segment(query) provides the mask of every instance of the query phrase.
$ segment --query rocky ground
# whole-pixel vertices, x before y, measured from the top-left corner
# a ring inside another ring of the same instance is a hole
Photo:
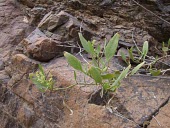
[[[154,128],[161,127],[166,128],[170,127],[170,109],[169,111],[170,104],[169,100],[170,96],[170,80],[168,76],[153,77],[146,75],[136,75],[123,81],[121,87],[117,92],[111,102],[111,107],[109,106],[99,98],[96,86],[82,86],[78,85],[71,89],[62,91],[41,93],[31,82],[28,78],[29,74],[37,70],[38,64],[42,64],[46,72],[51,72],[56,82],[55,86],[60,87],[66,87],[74,83],[73,69],[67,63],[63,55],[63,51],[68,51],[76,54],[79,50],[79,45],[78,32],[81,31],[88,40],[94,39],[102,46],[105,39],[109,40],[118,31],[121,36],[119,43],[119,50],[125,49],[133,46],[135,41],[140,48],[144,41],[148,40],[150,45],[150,53],[153,55],[161,55],[161,52],[157,48],[162,41],[167,41],[170,36],[170,2],[167,0],[158,1],[148,0],[144,1],[140,0],[140,5],[134,1],[124,0],[115,0],[114,2],[110,0],[1,0],[0,3],[0,128],[91,128]],[[116,58],[111,65],[113,69],[123,69]],[[82,82],[83,75],[79,74],[78,80]],[[166,62],[168,67],[170,62],[167,57]],[[146,10],[151,10],[154,14]],[[145,10],[142,6],[146,7]]]

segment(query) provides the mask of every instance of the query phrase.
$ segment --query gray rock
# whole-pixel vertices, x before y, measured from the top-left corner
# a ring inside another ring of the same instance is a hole
[[[80,31],[80,27],[82,31],[84,36],[86,37],[86,39],[90,40],[93,34],[91,33],[93,33],[87,25],[80,22],[78,19],[71,15],[63,11],[59,12],[61,13],[55,14],[57,13],[53,14],[54,13],[50,12],[46,15],[44,17],[41,21],[38,26],[40,30],[44,31],[49,31],[55,34],[62,36],[62,41],[69,41],[71,40],[75,42],[79,41],[78,36],[78,32]]]
[[[0,62],[0,70],[2,70],[6,67],[4,67],[4,63],[1,59]]]
[[[112,0],[103,0],[101,4],[100,2],[100,6],[108,6],[112,4],[113,3]]]

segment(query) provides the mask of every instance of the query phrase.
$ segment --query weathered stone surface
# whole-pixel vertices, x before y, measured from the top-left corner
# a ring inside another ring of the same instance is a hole
[[[45,7],[37,6],[39,7],[34,6],[36,7],[29,9],[27,13],[28,13],[29,17],[29,19],[28,17],[29,23],[30,23],[34,25],[38,24],[39,22],[47,12],[47,9]]]
[[[158,113],[159,114],[152,118],[152,119],[149,126],[147,127],[150,128],[160,128],[158,127],[169,128],[170,126],[170,115],[169,117],[170,113],[170,108],[169,110],[170,106],[170,102],[166,104],[166,105],[159,109]]]
[[[0,57],[1,61],[6,62],[4,63],[8,62],[11,55],[11,51],[15,48],[17,44],[19,44],[21,40],[25,37],[32,31],[32,27],[28,24],[23,21],[24,19],[24,17],[21,11],[12,4],[11,5],[10,0],[1,0],[0,3]]]
[[[161,106],[166,102],[170,95],[170,92],[169,79],[163,78],[155,78],[143,75],[138,75],[140,76],[135,76],[131,78],[126,79],[123,83],[122,81],[122,86],[118,91],[118,96],[120,99],[120,101],[130,114],[130,115],[136,123],[141,124],[145,121],[149,120],[152,115],[153,114],[158,110],[160,106]]]
[[[65,115],[62,122],[61,120],[59,124],[62,128],[69,127],[71,123],[71,127],[77,128],[82,127],[88,128],[95,127],[104,128],[121,127],[119,128],[128,127],[136,127],[136,124],[127,120],[125,120],[110,113],[109,112],[105,107],[91,104],[88,104],[89,97],[92,93],[96,91],[98,87],[90,85],[91,86],[83,86],[79,85],[81,86],[76,86],[72,89],[67,92],[66,95],[67,98],[65,99],[67,104],[73,111],[73,115],[69,115],[70,111],[69,112],[67,108],[65,111]],[[49,71],[50,70],[53,75],[57,77],[57,85],[62,85],[62,87],[66,87],[70,85],[75,83],[74,78],[74,74],[72,68],[70,68],[67,64],[66,60],[63,58],[58,58],[56,59],[51,61],[46,67]],[[77,72],[77,81],[82,82],[83,82],[84,76],[82,73]],[[90,83],[93,81],[89,78],[86,78],[87,82]]]
[[[39,38],[39,40],[32,44],[28,46],[27,47],[27,52],[31,58],[33,58],[39,61],[48,61],[52,59],[58,55],[58,56],[61,55],[61,54],[64,50],[65,48],[60,46],[61,43],[50,39],[48,38]]]
[[[54,58],[55,57],[63,55],[63,52],[66,51],[71,51],[72,48],[74,52],[74,48],[70,47],[73,45],[65,42],[61,42],[61,40],[62,36],[48,32],[46,32],[44,33],[37,28],[37,29],[34,30],[27,38],[23,39],[16,49],[16,50],[17,51],[12,54],[23,53],[29,56],[29,57],[42,62],[46,62]]]
[[[54,33],[55,34],[62,36],[62,41],[69,41],[73,40],[74,41],[78,41],[78,33],[80,30],[80,26],[82,31],[83,32],[85,37],[88,39],[90,39],[92,36],[92,32],[88,27],[88,26],[82,23],[76,19],[76,18],[69,14],[63,11],[61,11],[61,12],[57,14],[55,12],[54,14],[51,12],[47,14],[39,24],[38,27],[43,30],[47,30]]]
[[[78,0],[72,0],[68,2],[68,5],[75,9],[86,9],[87,7],[87,5],[82,2]]]
[[[4,68],[4,63],[1,59],[0,61],[0,70],[3,70]]]
[[[6,66],[6,71],[9,76],[11,76],[11,78],[8,82],[8,85],[12,87],[16,85],[18,85],[16,84],[24,78],[24,77],[28,78],[28,74],[36,70],[38,66],[38,63],[35,61],[30,59],[26,56],[22,54],[15,54],[17,55],[13,56],[11,63],[7,68]]]
[[[127,79],[122,82],[121,87],[113,99],[110,104],[114,109],[112,110],[114,115],[115,107],[117,111],[123,118],[127,118],[124,120],[130,120],[136,125],[142,125],[145,121],[149,120],[152,115],[153,114],[158,110],[160,106],[166,102],[169,96],[170,92],[169,79],[157,78],[152,77],[148,76],[138,75],[140,76],[135,76]],[[54,60],[49,64],[47,68],[51,70],[58,78],[60,84],[64,82],[74,82],[74,80],[73,71],[69,68],[67,67],[67,63],[61,58],[57,58],[59,59]],[[92,88],[92,85],[89,90],[88,87],[83,87],[79,86],[81,87],[80,93],[82,91],[86,93],[86,98],[91,93],[96,90],[96,87]],[[68,100],[69,104],[70,102],[69,106],[72,106],[74,112],[74,104],[75,106],[80,105],[73,102],[75,97],[79,97],[79,96],[78,92],[77,95],[71,96],[74,97],[71,102]],[[82,82],[83,75],[79,74],[78,73],[79,79],[78,77],[78,81]],[[86,105],[87,104],[84,100],[79,99],[79,103]],[[84,119],[88,116],[84,115]],[[65,118],[69,118],[68,120],[70,120],[69,116]],[[84,94],[80,94],[82,98],[82,96]],[[89,125],[85,125],[86,128]],[[76,111],[78,111],[76,106]],[[84,108],[86,110],[87,110],[85,106]],[[113,125],[111,126],[117,126],[115,125],[117,124]],[[120,125],[119,127],[124,127]],[[113,124],[115,123],[114,119]],[[81,108],[83,107],[79,107],[77,108]],[[76,124],[74,124],[75,126],[76,128]],[[90,82],[90,80],[87,81]],[[101,122],[103,121],[102,119]],[[136,122],[137,124],[134,123]]]
[[[6,70],[2,70],[1,72],[0,70],[0,84],[3,84],[8,82],[10,78],[9,75],[4,71]]]
[[[64,51],[64,47],[60,47],[60,42],[56,41],[53,40],[47,37],[43,32],[38,29],[35,29],[28,37],[22,40],[22,41],[16,49],[16,50],[21,52],[36,60],[41,61],[48,61],[52,59],[58,55],[59,55]]]
[[[38,62],[33,60],[22,54],[16,54],[16,55],[12,57],[12,59],[10,67],[12,69],[11,74],[16,73],[17,73],[17,71],[21,73],[29,73],[35,71],[38,65]]]
[[[67,116],[66,117],[62,123],[64,124],[60,127],[63,128],[70,127],[70,123],[71,125],[71,127],[78,128],[82,127],[87,128],[114,128],[112,127],[119,128],[134,128],[137,126],[133,122],[127,121],[122,118],[119,117],[113,114],[109,113],[109,112],[105,107],[101,106],[93,105],[94,104],[90,104],[86,105],[82,105],[80,109],[76,110],[74,110],[74,114],[71,117]]]

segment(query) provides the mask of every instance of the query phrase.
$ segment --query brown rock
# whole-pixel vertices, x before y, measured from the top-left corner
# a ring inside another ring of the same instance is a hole
[[[33,110],[28,104],[24,103],[20,108],[18,111],[17,119],[21,122],[23,122],[23,123],[26,127],[30,127],[34,125],[33,124],[37,121],[36,120],[35,112]]]
[[[166,102],[169,96],[169,90],[170,88],[168,79],[161,79],[153,78],[149,76],[140,75],[138,76],[134,76],[130,78],[128,78],[121,82],[121,88],[119,88],[116,95],[114,99],[118,97],[118,101],[112,101],[110,105],[116,107],[119,114],[122,114],[122,117],[129,119],[133,122],[133,121],[137,123],[138,125],[142,124],[149,119],[152,115],[160,106]],[[73,70],[67,66],[67,62],[62,58],[59,58],[52,61],[51,62],[47,67],[47,68],[51,70],[54,75],[57,76],[59,86],[60,85],[64,85],[67,81],[67,85],[71,85],[70,84],[75,82],[74,79]],[[78,93],[75,89],[79,86],[75,87],[72,91],[70,91],[71,95],[70,93],[71,102],[69,99],[68,102],[69,106],[72,106],[73,111],[74,111],[81,113],[82,109],[80,108],[84,107],[84,111],[88,109],[82,105],[87,106],[86,99],[90,94],[91,93],[96,90],[95,86],[90,86],[91,89],[89,91],[88,87],[81,87],[81,85]],[[77,74],[78,81],[83,82],[83,79],[84,75],[80,73]],[[84,122],[86,118],[91,118],[92,115],[73,115],[77,117],[75,118],[80,118],[80,116],[84,116]],[[113,121],[109,122],[114,124],[111,126],[113,126],[117,127],[115,119]],[[74,126],[76,127],[76,126],[75,122],[79,122],[80,121],[72,121]],[[71,117],[65,117],[69,119],[67,120],[74,119]],[[91,124],[85,124],[86,128],[89,125],[93,125]],[[89,82],[91,82],[91,79],[85,79]],[[109,67],[116,70],[114,66]],[[103,122],[102,118],[99,122]],[[122,126],[117,125],[121,128]],[[118,116],[120,119],[122,118]],[[82,97],[80,98],[77,97]],[[97,111],[97,106],[96,109]],[[91,109],[93,108],[88,108]],[[67,124],[66,122],[65,125]]]
[[[6,70],[2,70],[1,72],[0,70],[0,84],[6,84],[9,80],[10,79],[8,75],[5,71]]]
[[[170,106],[170,102],[168,103],[163,107],[161,108],[160,109],[158,113],[159,114],[152,118],[152,119],[149,126],[147,127],[150,128],[169,128],[170,126],[170,108],[169,110]]]
[[[51,40],[48,38],[39,38],[39,40],[32,44],[27,47],[27,52],[29,55],[31,57],[39,61],[48,61],[52,59],[58,55],[59,55],[64,51],[64,47],[59,46],[60,44],[60,42],[57,42],[53,40]]]
[[[14,73],[18,72],[23,73],[28,73],[33,72],[36,68],[37,70],[38,62],[35,61],[22,54],[16,54],[16,55],[12,57],[12,61],[10,66],[13,71],[10,73]]]

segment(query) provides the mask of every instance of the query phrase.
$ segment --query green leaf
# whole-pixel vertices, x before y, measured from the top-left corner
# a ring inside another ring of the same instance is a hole
[[[94,49],[91,42],[86,40],[82,35],[83,34],[79,33],[79,37],[82,45],[86,52],[91,53],[89,54],[94,55]]]
[[[130,71],[131,65],[129,65],[126,69],[122,71],[122,72],[119,76],[111,86],[111,88],[118,85],[120,81],[124,78],[125,78],[128,73],[129,69]]]
[[[94,56],[94,48],[92,44],[92,42],[88,41],[88,46],[89,50],[88,54],[89,53]]]
[[[139,64],[131,71],[131,75],[133,75],[143,66],[145,62],[143,62]]]
[[[77,75],[75,71],[74,72],[74,76],[75,82],[77,79]]]
[[[133,61],[134,61],[133,51],[133,47],[131,47],[128,51],[130,59]]]
[[[115,78],[116,80],[119,76],[120,74],[120,71],[115,71],[114,73],[110,74],[101,75],[102,77],[102,79],[109,79],[107,80]]]
[[[123,60],[125,62],[128,64],[128,62],[127,62],[125,54],[122,52],[120,53]]]
[[[118,83],[110,88],[110,91],[114,92],[118,89],[120,85],[120,80]]]
[[[40,72],[42,72],[43,75],[45,75],[43,68],[41,64],[38,64],[38,65]]]
[[[113,74],[104,74],[106,75],[101,75],[102,77],[102,79],[112,79],[116,76]]]
[[[101,49],[100,45],[98,45],[95,51],[96,52],[96,56],[99,58],[101,50]]]
[[[109,67],[104,67],[102,70],[102,72],[106,72],[108,68]]]
[[[101,71],[97,68],[93,66],[91,66],[88,72],[93,79],[94,79],[96,83],[102,83],[102,78],[100,72]]]
[[[148,71],[150,72],[152,76],[159,76],[161,74],[161,70],[157,70],[151,69]]]
[[[47,87],[38,81],[37,80],[36,76],[34,74],[30,73],[29,76],[30,80],[34,83],[32,84],[35,84],[38,89],[42,92],[44,92],[44,89],[48,88]],[[35,78],[34,79],[34,77],[35,77]]]
[[[164,52],[168,52],[169,50],[169,48],[167,47],[162,47],[162,51]]]
[[[148,47],[149,49],[148,42],[149,41],[145,41],[143,45],[142,53],[143,59],[144,60],[148,52]]]
[[[110,84],[108,83],[104,83],[103,85],[103,89],[106,91],[110,88]]]
[[[168,49],[170,46],[170,38],[168,41]]]
[[[165,47],[165,43],[163,41],[162,46],[163,47]]]
[[[100,58],[99,63],[100,63],[103,70],[104,71],[108,70],[107,69],[105,61],[103,58]]]
[[[115,55],[118,45],[118,43],[120,35],[117,33],[110,39],[110,40],[106,47],[105,48],[105,52],[106,62],[109,62],[111,58]]]
[[[117,79],[121,73],[118,69],[117,71],[114,72],[114,76],[116,77],[113,78]]]
[[[70,65],[71,66],[75,69],[83,72],[82,66],[80,61],[74,56],[71,54],[67,52],[64,52],[64,56],[66,57],[67,61]]]
[[[92,61],[93,65],[97,67],[98,65],[97,61],[95,61],[97,60],[93,58]]]

